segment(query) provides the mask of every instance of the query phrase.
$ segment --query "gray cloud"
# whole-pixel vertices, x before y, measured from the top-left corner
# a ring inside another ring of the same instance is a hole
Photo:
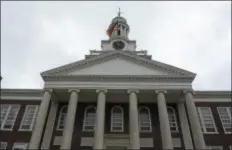
[[[37,2],[2,2],[1,9],[1,72],[3,77],[2,84],[2,88],[43,88],[43,82],[40,76],[40,72],[82,59],[84,55],[89,53],[89,49],[100,49],[100,40],[107,39],[105,32],[112,18],[115,17],[119,6],[121,8],[124,16],[127,20],[131,28],[130,37],[132,39],[137,40],[138,49],[147,49],[149,54],[153,55],[153,59],[197,73],[197,77],[193,83],[194,90],[231,90],[231,2],[145,2],[77,2],[73,1],[65,2]]]

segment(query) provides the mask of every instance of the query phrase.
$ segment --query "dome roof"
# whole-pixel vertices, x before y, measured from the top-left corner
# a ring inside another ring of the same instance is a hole
[[[118,16],[114,18],[113,19],[111,23],[116,23],[117,21],[122,22],[126,24],[127,24],[127,23],[126,19],[120,16]]]

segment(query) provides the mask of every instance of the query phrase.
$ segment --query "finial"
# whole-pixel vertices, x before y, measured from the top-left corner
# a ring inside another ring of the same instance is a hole
[[[119,9],[118,16],[119,18],[122,12],[120,10],[120,6]]]

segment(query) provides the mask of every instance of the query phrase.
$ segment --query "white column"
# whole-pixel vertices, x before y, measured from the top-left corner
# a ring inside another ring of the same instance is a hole
[[[129,119],[130,135],[130,141],[131,145],[130,149],[139,150],[140,148],[140,136],[139,129],[138,112],[138,103],[137,96],[138,90],[128,90],[129,96]]]
[[[104,89],[100,90],[95,91],[98,93],[97,108],[96,116],[95,120],[96,122],[94,132],[94,138],[93,149],[104,149],[104,137],[105,121],[105,108],[106,98],[106,94],[104,94],[108,91]]]
[[[38,114],[35,125],[34,130],[33,130],[29,145],[28,149],[32,149],[36,150],[40,148],[39,147],[42,135],[43,129],[45,124],[48,111],[49,107],[50,100],[51,98],[51,94],[52,90],[50,89],[46,89],[45,88],[44,93],[43,99],[40,105]]]
[[[72,89],[68,91],[72,94],[70,94],[69,104],[68,106],[67,115],[65,120],[65,124],[64,128],[62,141],[61,150],[70,150],[71,148],[72,139],[73,131],[75,120],[77,105],[78,101],[78,97],[79,89]]]
[[[182,134],[184,143],[185,149],[193,149],[193,145],[191,135],[190,133],[189,126],[187,118],[186,111],[185,107],[184,102],[181,102],[177,104],[179,117],[180,121],[181,128],[182,130]]]
[[[191,127],[194,143],[196,149],[205,149],[205,143],[204,138],[202,133],[200,124],[198,116],[194,102],[193,96],[192,95],[192,91],[184,91],[185,96],[186,106],[188,114],[189,120]]]
[[[156,90],[157,96],[158,112],[159,116],[160,126],[162,141],[162,145],[163,149],[165,149],[172,150],[173,148],[172,138],[170,128],[168,115],[166,103],[164,93],[166,93],[166,91]]]
[[[41,148],[42,149],[46,149],[46,150],[50,149],[50,143],[52,138],[53,130],[55,122],[58,106],[58,103],[52,100],[51,107],[49,113],[47,122],[46,127],[42,141]]]

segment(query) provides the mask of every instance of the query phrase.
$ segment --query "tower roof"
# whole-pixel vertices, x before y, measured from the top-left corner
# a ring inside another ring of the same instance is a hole
[[[117,21],[120,22],[127,24],[127,23],[126,19],[120,16],[118,16],[114,18],[113,19],[111,23],[116,23]]]

